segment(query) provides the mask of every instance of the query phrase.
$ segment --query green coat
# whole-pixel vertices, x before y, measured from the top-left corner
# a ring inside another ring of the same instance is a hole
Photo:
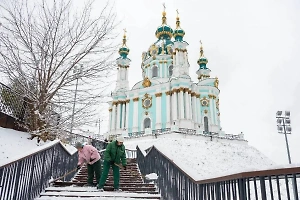
[[[126,158],[125,147],[123,144],[120,146],[118,146],[116,141],[112,141],[114,142],[111,142],[107,145],[106,150],[104,154],[104,160],[108,162],[114,161],[117,165],[118,164],[122,163],[123,166],[126,166],[127,164]]]

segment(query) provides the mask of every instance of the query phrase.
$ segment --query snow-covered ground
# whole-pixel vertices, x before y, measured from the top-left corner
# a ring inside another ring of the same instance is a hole
[[[211,141],[200,137],[186,138],[177,134],[173,134],[169,135],[161,135],[156,139],[127,140],[124,144],[127,149],[136,149],[137,144],[143,151],[153,145],[160,151],[168,157],[183,170],[196,180],[200,180],[218,177],[247,171],[271,169],[285,167],[292,167],[290,166],[279,166],[256,149],[244,141],[220,140],[215,140]]]
[[[41,141],[38,144],[36,138],[32,140],[28,139],[31,135],[28,133],[0,127],[0,166],[1,166],[18,159],[35,152],[52,144],[59,141],[54,141],[50,142],[50,141],[45,142]],[[78,150],[75,148],[69,145],[64,145],[64,146],[71,154]]]

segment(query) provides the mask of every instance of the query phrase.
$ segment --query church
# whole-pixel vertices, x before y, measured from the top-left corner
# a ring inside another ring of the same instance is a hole
[[[167,19],[165,9],[162,13],[162,24],[155,30],[156,41],[150,45],[148,49],[142,53],[141,74],[141,81],[137,82],[132,88],[129,88],[128,73],[130,69],[129,49],[126,43],[126,31],[123,37],[123,43],[119,50],[120,57],[116,59],[118,68],[116,86],[111,95],[112,99],[109,103],[109,120],[108,135],[114,135],[135,136],[145,134],[153,134],[162,133],[168,131],[175,131],[193,134],[206,134],[221,135],[225,134],[222,130],[220,122],[218,78],[209,77],[211,71],[207,66],[208,60],[204,55],[204,51],[201,42],[199,59],[191,62],[199,65],[196,73],[198,76],[198,82],[193,82],[189,74],[190,63],[188,59],[188,43],[184,40],[185,32],[181,27],[180,23],[180,19],[177,12],[176,27],[174,30],[167,24]]]

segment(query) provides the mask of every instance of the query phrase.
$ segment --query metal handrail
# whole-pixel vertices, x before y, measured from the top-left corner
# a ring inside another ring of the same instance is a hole
[[[225,176],[202,180],[196,180],[182,169],[174,162],[155,147],[150,148],[145,156],[137,146],[137,160],[141,173],[144,174],[157,173],[158,177],[157,184],[160,191],[164,199],[197,200],[223,200],[232,199],[249,200],[254,199],[258,200],[279,199],[290,199],[291,196],[298,200],[298,196],[300,177],[300,167],[295,167],[244,172]]]

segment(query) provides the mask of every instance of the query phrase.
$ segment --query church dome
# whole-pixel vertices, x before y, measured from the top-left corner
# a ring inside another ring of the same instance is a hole
[[[199,65],[202,64],[207,64],[208,63],[208,59],[205,57],[200,57],[197,62]]]
[[[127,54],[128,55],[130,50],[129,49],[126,45],[126,40],[127,42],[126,37],[126,33],[125,35],[126,31],[127,30],[124,30],[123,43],[121,47],[119,49],[119,55],[123,58],[127,58]]]
[[[202,69],[207,69],[206,64],[208,63],[208,59],[204,56],[204,52],[203,50],[202,43],[200,40],[201,45],[200,50],[200,57],[197,62],[201,70]]]
[[[173,30],[170,26],[166,24],[166,13],[164,10],[162,14],[163,15],[162,18],[162,25],[158,27],[155,33],[156,37],[159,39],[171,39],[173,35]]]
[[[180,22],[178,14],[178,10],[177,12],[176,25],[176,29],[174,30],[173,35],[175,39],[175,41],[182,41],[185,34],[185,32],[180,26]]]

